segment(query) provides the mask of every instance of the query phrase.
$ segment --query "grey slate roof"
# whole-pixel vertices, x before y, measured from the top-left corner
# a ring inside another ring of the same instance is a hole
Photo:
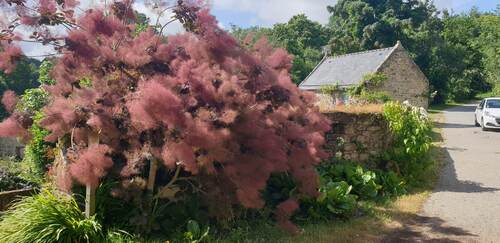
[[[396,46],[388,48],[374,50],[324,58],[312,72],[299,86],[300,89],[307,90],[315,90],[320,88],[321,86],[331,84],[333,85],[338,84],[342,87],[350,86],[358,84],[364,75],[376,72],[377,70],[397,47],[397,44]]]

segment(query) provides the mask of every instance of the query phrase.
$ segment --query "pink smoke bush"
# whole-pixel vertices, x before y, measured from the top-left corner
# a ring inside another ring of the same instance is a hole
[[[107,145],[95,145],[91,145],[87,148],[82,149],[78,154],[74,162],[70,166],[69,171],[72,176],[80,183],[85,185],[89,184],[95,186],[97,186],[99,182],[99,178],[103,177],[106,173],[108,169],[112,167],[113,163],[112,159],[107,155],[111,151]]]
[[[8,112],[12,113],[14,110],[18,101],[18,99],[15,93],[16,92],[10,91],[12,90],[9,90],[5,91],[2,97],[1,101],[4,106]]]
[[[189,32],[165,38],[151,29],[136,35],[131,19],[131,2],[116,2],[112,7],[112,14],[106,16],[101,9],[89,10],[74,23],[80,27],[70,31],[64,39],[64,45],[53,71],[54,85],[46,86],[52,101],[44,110],[45,118],[41,124],[52,133],[47,139],[53,141],[65,136],[71,136],[74,148],[68,173],[80,183],[96,185],[111,170],[121,170],[120,175],[125,179],[138,175],[151,156],[160,160],[166,168],[173,169],[180,165],[184,172],[203,179],[212,178],[224,183],[206,183],[212,187],[205,189],[213,192],[222,191],[225,196],[234,195],[237,201],[247,208],[261,208],[264,204],[261,193],[272,173],[289,172],[294,178],[301,193],[316,197],[319,180],[314,167],[327,155],[322,149],[324,133],[330,129],[329,121],[313,106],[314,94],[300,91],[292,82],[289,74],[292,56],[282,49],[273,49],[263,38],[249,50],[240,46],[232,36],[218,27],[217,21],[204,6],[180,1],[174,13]],[[294,198],[278,206],[277,219],[285,228],[293,228],[288,219],[298,206]],[[29,128],[30,123],[18,124],[12,117],[0,124],[0,135],[14,135],[6,130],[17,127],[15,131]],[[39,0],[43,8],[38,12],[51,16],[60,10],[59,1]],[[88,145],[89,133],[100,133],[100,145]],[[82,86],[78,81],[85,78],[92,81],[92,87]],[[0,63],[1,68],[10,68],[7,64]],[[115,163],[120,159],[126,159],[122,163]]]

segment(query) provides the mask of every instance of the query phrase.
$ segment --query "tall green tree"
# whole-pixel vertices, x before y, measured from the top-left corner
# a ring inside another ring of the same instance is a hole
[[[307,77],[307,76],[323,57],[322,48],[329,42],[329,34],[325,27],[318,23],[310,20],[305,15],[301,14],[292,17],[288,22],[274,25],[271,34],[271,39],[280,46],[285,48],[290,53],[294,55],[294,58],[292,72],[292,77],[295,83],[299,83]]]
[[[331,14],[328,26],[332,32],[332,39],[329,41],[333,48],[334,53],[338,54],[392,46],[399,40],[406,40],[412,34],[408,32],[415,31],[424,26],[430,19],[435,18],[435,8],[429,1],[409,0],[405,1],[399,0],[339,0],[336,5],[326,7]]]
[[[17,95],[23,94],[25,90],[39,86],[38,77],[38,66],[40,65],[40,61],[34,59],[23,57],[19,62],[13,72],[7,74],[0,70],[0,96],[7,90],[13,90]],[[0,106],[0,118],[3,119],[8,115],[3,106]]]
[[[446,62],[452,64],[448,69],[451,73],[448,80],[449,93],[452,95],[452,99],[457,100],[471,98],[476,94],[489,88],[486,82],[484,69],[482,60],[483,54],[477,44],[477,39],[481,34],[480,27],[474,19],[480,14],[473,9],[470,14],[466,14],[450,16],[446,14],[443,19],[444,25],[442,35],[446,44],[446,48],[454,54],[452,57],[446,59]]]
[[[249,33],[251,35],[253,43],[262,37],[267,37],[271,44],[276,47],[281,47],[287,50],[290,54],[294,55],[293,65],[291,73],[293,81],[297,84],[307,77],[307,76],[323,57],[322,48],[329,42],[329,33],[326,28],[319,23],[308,19],[306,15],[301,14],[292,17],[287,23],[283,23],[275,24],[272,28],[252,27],[243,29],[236,26],[232,26],[231,34],[241,41],[245,39]]]
[[[481,51],[483,55],[482,61],[484,66],[485,71],[485,75],[488,82],[494,86],[494,91],[496,95],[500,95],[500,5],[498,5],[498,10],[493,14],[485,14],[477,18],[476,21],[478,23],[480,32],[479,36],[476,41],[476,46],[478,46]]]
[[[437,92],[434,102],[440,103],[450,99],[457,100],[471,98],[476,94],[488,89],[481,67],[481,52],[476,48],[472,48],[470,40],[478,35],[474,25],[459,19],[447,21],[440,18],[440,14],[431,1],[409,0],[339,0],[335,6],[329,6],[328,9],[331,14],[328,26],[332,34],[330,44],[334,54],[339,54],[388,47],[393,46],[399,39],[418,65],[429,79],[432,90]],[[462,33],[454,32],[453,28],[459,28]]]

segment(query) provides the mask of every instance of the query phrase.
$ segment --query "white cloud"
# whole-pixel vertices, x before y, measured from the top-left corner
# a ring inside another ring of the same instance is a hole
[[[329,14],[326,8],[329,5],[334,5],[337,0],[211,0],[211,4],[214,9],[246,13],[254,15],[256,19],[250,20],[250,22],[259,23],[266,25],[271,25],[275,23],[284,22],[288,21],[293,16],[299,14],[305,14],[311,19],[319,22],[323,24],[327,23],[328,21]]]
[[[241,14],[247,18],[246,22],[252,25],[270,26],[276,23],[281,23],[286,22],[293,16],[299,14],[304,14],[313,20],[325,24],[328,22],[329,14],[326,8],[329,5],[334,5],[338,0],[208,0],[214,10],[219,10],[231,13],[234,15]],[[456,11],[460,11],[480,1],[478,0],[435,0],[434,2],[438,9],[448,8]],[[21,43],[21,46],[26,54],[34,56],[39,55],[44,55],[52,52],[50,47],[28,43]],[[150,19],[152,23],[156,22],[157,13],[145,5],[143,0],[137,0],[134,4],[134,9],[147,15]],[[164,32],[167,34],[176,34],[184,31],[182,26],[177,20],[168,25]],[[104,6],[104,0],[81,0],[81,8],[86,9],[97,6]],[[160,23],[165,23],[171,19],[172,13],[168,12],[160,19]],[[219,23],[221,28],[226,28],[227,23]]]
[[[328,22],[329,14],[325,7],[334,5],[338,0],[209,0],[214,10],[219,10],[228,11],[236,13],[244,13],[246,17],[247,15],[253,16],[252,19],[247,19],[246,21],[253,25],[260,25],[269,26],[278,23],[287,22],[292,16],[303,13],[313,20],[325,24]],[[434,0],[436,7],[441,10],[444,9],[452,9],[456,11],[462,11],[482,1],[492,1],[490,0]]]
[[[157,19],[158,15],[153,9],[145,5],[144,1],[138,1],[133,4],[133,8],[137,11],[146,15],[150,20],[151,24],[155,24]],[[171,23],[165,28],[164,34],[176,34],[184,31],[182,25],[179,21],[175,21]],[[172,19],[173,15],[172,11],[168,11],[162,15],[159,22],[161,24],[165,24]]]

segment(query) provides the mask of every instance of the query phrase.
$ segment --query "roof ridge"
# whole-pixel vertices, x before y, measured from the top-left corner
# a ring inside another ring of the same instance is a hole
[[[396,48],[396,46],[392,46],[394,47],[390,47],[377,49],[363,51],[351,53],[339,55],[337,56],[332,56],[328,58],[330,59],[334,59],[347,56],[351,56],[363,54],[373,52],[385,50],[392,49]]]

